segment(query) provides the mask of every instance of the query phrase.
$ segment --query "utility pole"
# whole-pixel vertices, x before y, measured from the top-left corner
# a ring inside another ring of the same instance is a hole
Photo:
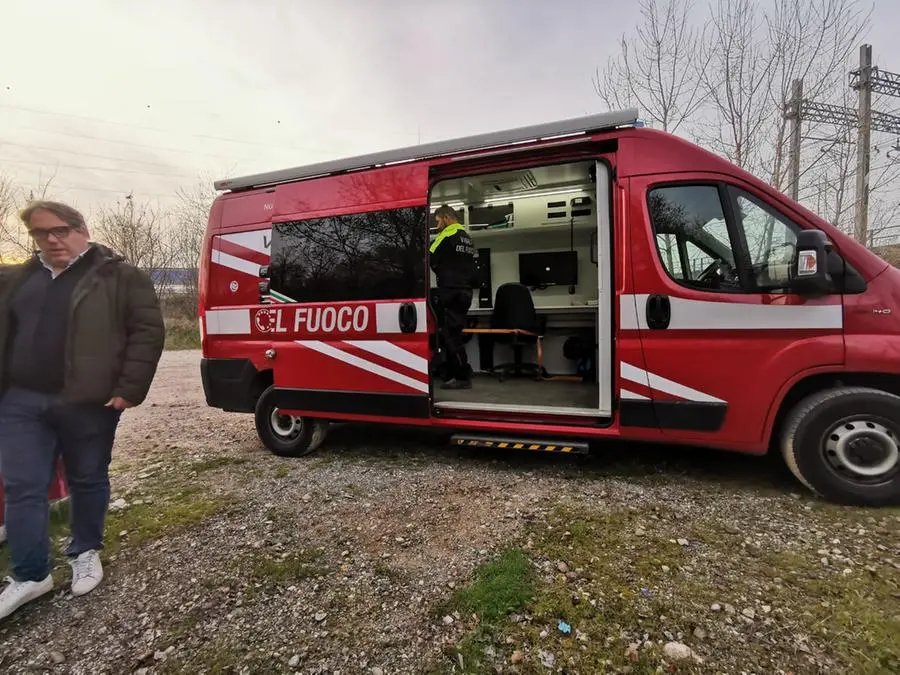
[[[850,108],[802,99],[802,81],[794,81],[791,100],[785,106],[785,117],[791,120],[790,132],[789,169],[790,195],[796,200],[799,190],[799,153],[802,121],[809,120],[858,130],[857,152],[858,156],[854,237],[864,245],[869,245],[868,214],[870,190],[871,132],[875,131],[900,136],[900,115],[871,110],[872,92],[900,98],[900,74],[883,71],[872,65],[872,45],[865,44],[860,47],[860,68],[851,72],[850,86],[859,92],[859,108]]]
[[[792,94],[787,115],[790,122],[790,140],[788,166],[789,194],[796,202],[799,198],[800,156],[801,148],[801,114],[803,99],[803,79],[795,79],[792,84]]]
[[[860,47],[860,61],[858,75],[858,80],[855,86],[859,93],[858,116],[857,175],[855,221],[855,238],[864,245],[868,245],[869,180],[871,153],[870,149],[872,118],[871,102],[872,88],[872,50],[871,45],[865,44]]]

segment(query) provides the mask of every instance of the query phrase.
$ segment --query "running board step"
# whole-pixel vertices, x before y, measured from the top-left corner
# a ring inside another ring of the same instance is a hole
[[[516,450],[528,450],[532,451],[583,455],[589,453],[589,447],[586,442],[556,441],[545,439],[538,440],[515,438],[508,438],[493,436],[469,435],[456,434],[451,437],[451,444],[456,446],[475,447],[485,447]]]

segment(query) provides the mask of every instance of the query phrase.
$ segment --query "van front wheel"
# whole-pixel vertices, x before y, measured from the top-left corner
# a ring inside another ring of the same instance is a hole
[[[284,414],[273,402],[274,387],[269,386],[260,396],[255,407],[255,422],[258,435],[264,446],[274,454],[285,457],[300,457],[314,452],[324,440],[327,429],[327,423],[321,420]]]
[[[880,390],[860,387],[841,387],[818,392],[801,401],[787,416],[781,440],[782,453],[788,466],[797,479],[829,501],[862,506],[883,506],[900,504],[900,397]]]

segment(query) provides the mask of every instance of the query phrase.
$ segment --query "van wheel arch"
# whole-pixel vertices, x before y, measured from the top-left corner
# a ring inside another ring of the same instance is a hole
[[[274,454],[284,457],[301,457],[312,453],[319,448],[324,441],[328,430],[328,424],[326,420],[304,417],[297,417],[281,414],[274,402],[275,387],[270,385],[262,393],[256,401],[254,417],[258,437],[265,447]]]
[[[888,506],[900,504],[900,396],[880,389],[856,386],[838,386],[820,390],[805,397],[788,412],[779,435],[782,455],[788,467],[797,479],[812,491],[832,502],[862,506]]]
[[[768,446],[769,453],[780,452],[780,444],[786,418],[802,400],[821,391],[838,387],[861,387],[880,390],[892,394],[900,396],[900,375],[864,372],[831,372],[810,375],[801,379],[794,383],[778,404],[778,409],[769,433]]]

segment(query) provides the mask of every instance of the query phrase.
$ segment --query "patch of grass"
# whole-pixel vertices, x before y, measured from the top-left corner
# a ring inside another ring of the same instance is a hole
[[[203,493],[197,488],[189,488],[155,496],[151,503],[132,505],[122,511],[112,512],[108,516],[104,546],[109,555],[121,547],[123,541],[119,536],[120,532],[127,531],[126,541],[129,546],[138,546],[166,535],[174,534],[194,526],[207,518],[220,512],[231,504],[228,500]]]
[[[522,651],[521,672],[542,672],[539,651],[552,652],[558,665],[577,672],[654,672],[661,666],[675,672],[726,672],[827,671],[866,674],[900,672],[900,574],[891,564],[879,564],[875,573],[833,561],[824,566],[813,544],[779,550],[742,546],[743,536],[729,535],[712,514],[689,523],[657,508],[606,512],[592,506],[560,507],[525,531],[525,548],[541,570],[534,591],[534,600],[526,603],[519,623],[504,619],[501,602],[496,608],[482,600],[492,585],[479,578],[452,601],[462,610],[479,609],[494,622],[480,623],[446,656],[445,669],[458,669],[461,654],[467,672],[491,672],[496,664],[507,663],[514,649]],[[704,664],[666,664],[661,644],[673,640],[685,643],[706,660]],[[673,530],[688,540],[685,546],[669,539]],[[560,620],[571,626],[570,634],[559,630]],[[741,616],[744,609],[753,610],[751,618]]]
[[[284,558],[259,557],[254,560],[249,572],[251,577],[261,582],[277,585],[289,585],[303,580],[320,576],[327,572],[327,568],[321,560],[323,554],[321,550],[314,549],[310,550],[303,550],[290,554]]]
[[[271,668],[275,665],[271,660],[267,661],[248,654],[250,647],[243,645],[227,645],[214,642],[169,659],[156,667],[156,672],[167,675],[174,675],[182,673],[206,673],[210,675],[234,675],[246,667],[252,672],[276,672]]]
[[[178,317],[167,317],[165,320],[166,329],[165,344],[165,350],[189,350],[200,349],[201,346],[199,328],[199,324],[196,320]]]
[[[219,456],[196,461],[190,464],[189,469],[199,473],[218,469],[229,466],[237,466],[247,463],[249,460],[245,458],[229,456]]]
[[[456,592],[450,602],[449,610],[478,615],[481,622],[492,624],[511,613],[523,609],[532,598],[534,591],[534,571],[530,559],[523,551],[513,548],[505,551],[496,559],[482,565],[476,572],[472,583]]]
[[[275,468],[274,474],[275,478],[282,479],[288,476],[290,472],[287,466],[281,465]]]

